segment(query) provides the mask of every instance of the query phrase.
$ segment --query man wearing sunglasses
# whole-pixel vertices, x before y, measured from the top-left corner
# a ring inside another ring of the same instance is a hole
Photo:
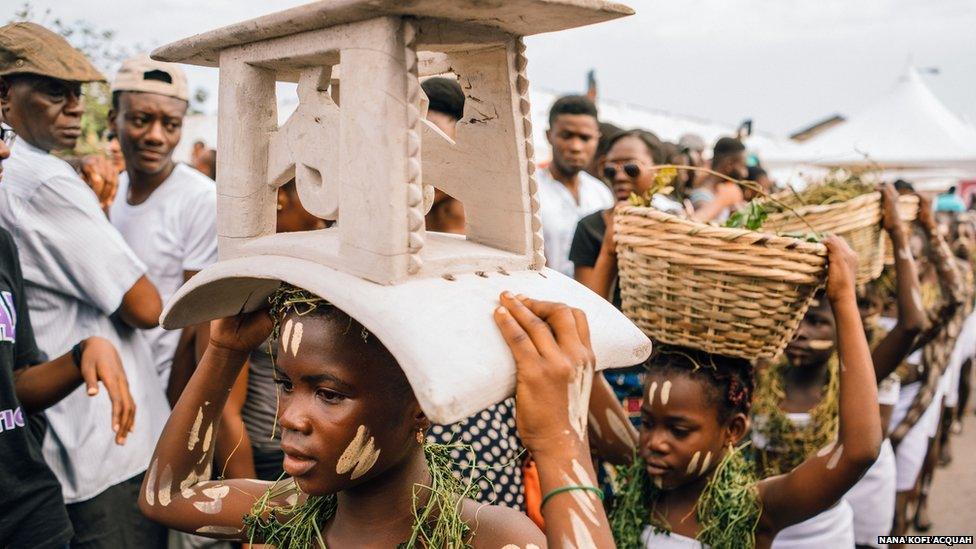
[[[72,149],[81,134],[81,84],[105,79],[91,63],[60,36],[33,23],[13,23],[0,28],[0,104],[5,122],[17,133],[0,187],[0,226],[10,232],[20,253],[24,285],[39,348],[51,357],[72,352],[78,341],[99,335],[117,349],[133,401],[138,403],[139,420],[126,435],[127,425],[114,425],[116,433],[99,427],[104,418],[111,417],[112,405],[106,391],[91,397],[83,390],[65,391],[65,398],[47,409],[48,431],[42,443],[42,455],[57,477],[75,534],[72,543],[94,548],[165,547],[166,530],[143,517],[136,504],[145,470],[169,410],[155,371],[149,345],[141,330],[156,326],[162,308],[158,292],[145,276],[146,268],[108,221],[93,191],[67,163],[50,153]]]
[[[537,171],[541,217],[547,266],[568,276],[573,277],[573,264],[569,259],[570,246],[579,220],[592,212],[610,208],[614,203],[613,197],[606,185],[584,171],[593,161],[600,136],[596,107],[588,98],[581,96],[567,96],[556,101],[550,111],[547,138],[552,147],[552,161],[548,167]]]

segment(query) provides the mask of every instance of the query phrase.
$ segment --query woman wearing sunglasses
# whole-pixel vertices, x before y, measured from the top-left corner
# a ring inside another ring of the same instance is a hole
[[[626,201],[632,193],[642,196],[653,187],[656,171],[655,165],[665,162],[665,150],[660,140],[653,133],[642,130],[630,130],[614,137],[609,143],[602,170],[605,180],[610,184],[617,202]],[[617,272],[615,250],[612,235],[612,208],[604,211],[599,211],[582,218],[577,227],[570,251],[570,259],[575,264],[575,279],[619,306],[620,299],[618,290],[614,289]],[[653,207],[672,213],[681,213],[682,209],[678,202],[661,194],[655,194],[650,201]]]

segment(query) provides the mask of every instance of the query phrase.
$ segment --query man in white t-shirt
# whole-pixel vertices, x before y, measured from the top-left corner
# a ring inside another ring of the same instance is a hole
[[[538,169],[537,176],[545,252],[548,266],[568,276],[573,277],[574,264],[569,260],[569,252],[578,222],[585,216],[595,211],[611,208],[614,203],[613,195],[607,186],[583,170],[593,161],[600,135],[596,107],[588,98],[581,96],[566,96],[557,100],[550,110],[547,137],[552,147],[552,160],[548,168]]]
[[[146,55],[124,61],[112,85],[112,108],[109,114],[110,125],[118,137],[127,168],[120,177],[117,195],[109,211],[110,220],[136,254],[147,265],[149,278],[155,285],[165,303],[185,281],[218,258],[215,222],[216,191],[214,182],[193,168],[173,161],[172,154],[181,137],[182,122],[188,106],[188,88],[184,72],[176,65],[152,60]],[[177,399],[198,358],[193,342],[196,338],[208,342],[206,325],[194,329],[168,330],[158,327],[149,332],[156,370],[172,404]]]

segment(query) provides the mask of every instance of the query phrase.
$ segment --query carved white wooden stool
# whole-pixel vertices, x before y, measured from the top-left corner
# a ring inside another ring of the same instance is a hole
[[[545,268],[536,184],[523,36],[595,23],[633,13],[627,6],[599,0],[415,0],[324,0],[205,33],[157,49],[155,59],[220,67],[217,206],[220,261],[195,276],[168,303],[161,322],[170,329],[260,307],[282,280],[310,290],[352,315],[380,338],[402,365],[424,411],[433,421],[445,423],[464,418],[514,393],[514,362],[491,318],[501,290],[569,303],[588,313],[598,368],[627,366],[643,361],[651,349],[646,337],[608,303],[574,281]],[[453,141],[425,119],[427,103],[418,76],[446,73],[456,74],[466,96],[464,115]],[[275,235],[276,189],[293,177],[303,206],[314,215],[337,222],[335,228]],[[425,198],[432,184],[464,203],[467,238],[424,231]],[[278,81],[298,82],[299,106],[284,125],[277,125],[275,85]],[[341,98],[338,91],[334,72],[341,72]]]

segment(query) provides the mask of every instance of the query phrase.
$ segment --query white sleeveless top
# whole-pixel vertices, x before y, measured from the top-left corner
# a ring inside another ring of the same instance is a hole
[[[852,549],[855,544],[853,528],[852,510],[848,503],[843,499],[833,507],[805,521],[786,528],[779,532],[772,542],[772,549]]]
[[[853,511],[853,524],[856,543],[878,547],[887,547],[877,543],[877,537],[890,534],[895,511],[896,476],[897,476],[895,455],[889,439],[885,438],[882,443],[880,454],[875,463],[845,496]]]
[[[641,541],[646,549],[701,549],[706,548],[698,540],[674,533],[669,533],[671,534],[655,532],[652,527],[646,526],[641,536]]]

